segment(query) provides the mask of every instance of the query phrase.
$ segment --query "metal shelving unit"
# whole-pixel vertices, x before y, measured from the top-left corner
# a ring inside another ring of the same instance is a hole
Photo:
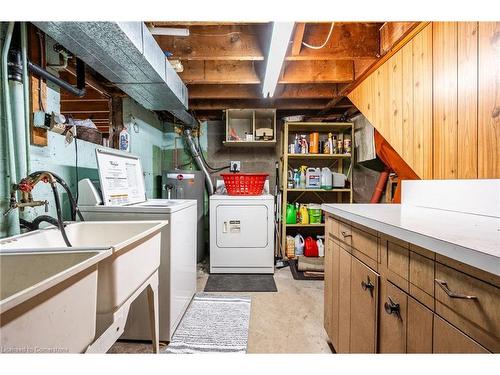
[[[290,154],[288,146],[290,138],[290,134],[308,134],[314,132],[325,134],[330,132],[340,134],[343,139],[345,135],[349,135],[353,143],[354,127],[354,123],[294,122],[287,122],[284,124],[283,135],[282,186],[282,222],[281,239],[283,252],[285,253],[286,245],[286,235],[293,231],[290,228],[307,231],[307,233],[316,234],[324,233],[325,223],[315,224],[286,224],[286,206],[288,202],[291,203],[299,202],[308,203],[304,198],[313,196],[318,203],[336,203],[345,202],[352,203],[353,192],[352,191],[352,182],[348,180],[348,186],[341,188],[335,188],[331,190],[319,189],[308,189],[300,188],[288,189],[287,184],[287,177],[289,168],[296,168],[307,163],[313,166],[326,166],[339,173],[344,173],[348,171],[353,162],[353,153],[347,154]]]

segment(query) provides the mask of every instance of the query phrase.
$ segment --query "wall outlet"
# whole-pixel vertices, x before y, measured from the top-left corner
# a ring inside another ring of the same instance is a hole
[[[239,161],[231,161],[230,164],[230,171],[233,172],[240,172],[241,168],[241,162]]]

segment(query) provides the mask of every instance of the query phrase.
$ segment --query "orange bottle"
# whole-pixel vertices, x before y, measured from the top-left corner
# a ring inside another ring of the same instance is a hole
[[[316,154],[319,152],[319,133],[317,132],[312,132],[314,133],[310,133],[309,139],[310,137],[309,153]]]

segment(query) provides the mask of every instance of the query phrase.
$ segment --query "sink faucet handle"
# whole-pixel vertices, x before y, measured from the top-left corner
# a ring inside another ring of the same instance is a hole
[[[48,205],[49,203],[46,199],[44,202],[44,212],[47,213],[48,213],[49,209],[48,211]]]

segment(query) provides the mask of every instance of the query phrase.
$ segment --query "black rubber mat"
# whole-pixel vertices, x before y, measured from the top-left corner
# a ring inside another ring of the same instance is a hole
[[[273,275],[269,274],[210,274],[204,290],[206,292],[277,292],[277,289]]]

